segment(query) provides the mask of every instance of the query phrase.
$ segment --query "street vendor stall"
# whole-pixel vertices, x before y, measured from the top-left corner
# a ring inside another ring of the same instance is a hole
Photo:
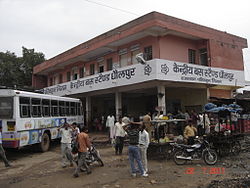
[[[205,107],[205,111],[210,114],[211,129],[211,133],[207,135],[207,139],[217,151],[220,155],[237,154],[241,151],[241,148],[240,141],[243,137],[244,139],[244,134],[241,133],[239,128],[238,121],[235,117],[239,116],[238,114],[242,111],[241,107],[237,104],[223,105],[219,107],[211,103],[208,103]]]
[[[184,140],[182,135],[186,120],[184,119],[170,119],[168,120],[155,120],[151,121],[151,124],[154,128],[152,133],[152,137],[150,140],[150,142],[148,150],[148,157],[153,158],[165,158],[170,159],[172,154],[172,146],[169,144],[171,143]]]

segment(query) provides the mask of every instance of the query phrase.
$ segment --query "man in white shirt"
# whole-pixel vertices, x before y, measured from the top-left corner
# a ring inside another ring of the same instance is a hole
[[[66,123],[62,126],[64,127],[59,128],[59,131],[61,135],[61,146],[62,162],[62,167],[65,168],[66,166],[69,159],[68,160],[67,156],[69,153],[69,151],[71,156],[71,148],[72,136],[73,130],[71,126],[67,123]],[[72,160],[68,162],[70,162],[70,166],[73,166],[73,161]]]
[[[124,140],[126,133],[123,127],[125,126],[125,123],[122,122],[122,117],[119,117],[119,121],[117,122],[116,123],[114,127],[115,143],[115,151],[116,155],[122,155],[123,148],[124,144]]]
[[[146,127],[144,123],[143,123],[140,128],[139,139],[139,147],[141,155],[142,163],[146,174],[148,172],[147,157],[147,151],[149,144],[149,135],[147,131],[145,129]]]
[[[114,129],[115,119],[113,115],[109,115],[107,118],[106,125],[107,128],[109,128],[109,131],[111,142],[114,137]]]
[[[5,167],[11,167],[11,164],[10,166],[9,162],[6,157],[5,152],[2,146],[2,125],[0,125],[0,156],[3,160],[5,164]]]

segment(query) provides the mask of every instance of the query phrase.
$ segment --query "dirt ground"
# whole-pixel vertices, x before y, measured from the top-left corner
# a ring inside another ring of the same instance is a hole
[[[145,178],[141,177],[131,177],[127,153],[127,147],[125,147],[123,155],[119,156],[114,155],[114,149],[109,145],[99,146],[98,148],[105,165],[101,167],[96,164],[91,165],[92,174],[88,175],[82,172],[78,178],[73,178],[74,167],[61,168],[60,142],[54,142],[51,147],[50,151],[43,153],[33,151],[31,148],[27,148],[17,151],[7,151],[7,156],[14,167],[9,168],[5,168],[3,163],[0,161],[0,188],[31,188],[35,187],[44,188],[78,187],[93,188],[140,188],[155,187],[164,188],[168,187],[172,188],[179,187],[231,187],[217,183],[231,179],[244,177],[249,180],[250,176],[250,151],[246,150],[238,155],[221,158],[215,166],[208,166],[202,161],[196,161],[186,165],[178,166],[171,160],[149,160],[149,177]],[[247,183],[244,187],[250,187]]]

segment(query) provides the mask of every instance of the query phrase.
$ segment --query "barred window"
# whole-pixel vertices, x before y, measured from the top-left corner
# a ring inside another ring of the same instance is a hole
[[[195,64],[196,55],[196,51],[192,49],[188,49],[188,62],[192,64]]]
[[[206,66],[208,66],[208,62],[207,49],[205,48],[201,49],[199,49],[200,59],[200,64]]]
[[[144,56],[145,60],[152,60],[153,58],[152,50],[152,46],[147,46],[149,47],[145,47],[144,50],[144,55],[145,57]]]
[[[90,67],[90,75],[94,75],[95,73],[95,64],[91,64]]]
[[[70,81],[71,79],[71,75],[70,71],[68,72],[67,73],[67,81]]]
[[[80,69],[80,78],[83,78],[84,76],[85,69],[86,68],[82,67]]]

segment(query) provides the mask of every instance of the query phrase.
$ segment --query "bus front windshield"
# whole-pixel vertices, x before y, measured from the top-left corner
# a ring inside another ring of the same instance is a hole
[[[13,97],[0,97],[0,119],[12,119],[13,117]]]

